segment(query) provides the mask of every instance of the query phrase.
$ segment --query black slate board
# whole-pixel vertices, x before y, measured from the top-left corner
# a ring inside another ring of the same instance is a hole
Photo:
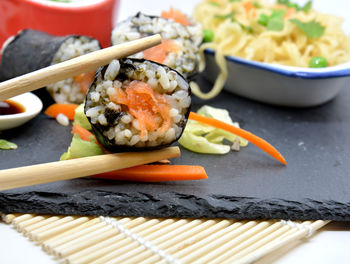
[[[336,99],[322,106],[306,109],[282,108],[258,103],[223,92],[216,100],[204,102],[213,106],[229,109],[232,118],[240,123],[243,128],[255,133],[270,142],[281,151],[288,161],[288,166],[284,167],[251,144],[237,153],[233,152],[225,156],[196,154],[182,149],[182,157],[174,160],[174,164],[197,164],[205,166],[209,180],[197,181],[157,183],[148,184],[129,182],[121,182],[87,179],[71,180],[0,192],[0,211],[7,213],[12,212],[25,212],[47,214],[107,215],[118,216],[183,217],[258,219],[266,218],[287,219],[323,219],[343,221],[350,221],[350,138],[350,90],[343,90]],[[3,132],[1,137],[13,141],[19,145],[18,150],[0,151],[0,169],[58,160],[57,159],[67,148],[71,139],[70,128],[59,126],[56,121],[41,115],[18,129]],[[198,109],[204,101],[196,99],[192,110]],[[208,86],[207,82],[200,80],[202,86]]]

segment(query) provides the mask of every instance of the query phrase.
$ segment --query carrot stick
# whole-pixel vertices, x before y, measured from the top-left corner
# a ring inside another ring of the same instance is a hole
[[[231,125],[213,118],[203,116],[193,112],[190,112],[189,119],[197,121],[218,128],[228,131],[237,135],[247,140],[261,149],[279,161],[283,164],[286,165],[286,161],[285,159],[273,146],[263,139],[247,131],[237,127]]]
[[[58,114],[62,113],[63,114],[69,118],[69,120],[74,120],[75,110],[78,106],[77,104],[60,104],[56,103],[51,105],[46,109],[45,114],[51,117],[56,118]]]
[[[141,165],[125,169],[108,172],[90,176],[94,178],[117,180],[136,181],[147,182],[154,182],[173,181],[196,180],[204,179],[208,178],[204,168],[200,166],[180,165]]]
[[[82,140],[87,141],[91,141],[91,136],[97,141],[95,137],[91,132],[84,128],[78,125],[74,124],[72,128],[72,134],[73,134],[77,133],[80,137]]]
[[[286,12],[285,17],[286,19],[290,18],[296,11],[295,8],[288,8]]]
[[[252,10],[253,10],[254,12],[255,8],[252,2],[244,2],[243,5],[244,8],[246,13],[246,17],[249,18],[249,15]],[[253,12],[253,19],[256,15],[256,12],[255,15]]]

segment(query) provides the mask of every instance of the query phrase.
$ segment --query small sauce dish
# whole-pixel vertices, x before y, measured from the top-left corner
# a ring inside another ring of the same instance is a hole
[[[23,108],[23,112],[12,114],[4,114],[0,115],[0,131],[9,129],[17,127],[27,122],[32,119],[39,114],[43,107],[42,101],[38,97],[32,93],[26,93],[13,97],[5,101],[14,102],[18,106]]]

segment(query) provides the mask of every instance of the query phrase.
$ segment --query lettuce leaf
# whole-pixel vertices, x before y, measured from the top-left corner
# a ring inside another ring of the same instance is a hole
[[[189,120],[181,137],[179,140],[181,146],[194,152],[212,154],[225,154],[230,152],[231,148],[229,145],[223,144],[224,140],[229,141],[233,143],[238,139],[241,147],[247,147],[248,141],[237,136],[227,131],[220,129],[194,121]],[[197,113],[209,117],[214,118],[232,125],[238,126],[238,123],[234,123],[229,115],[228,111],[224,109],[221,109],[208,106],[204,106],[199,109]]]
[[[91,125],[88,120],[84,112],[84,104],[81,104],[76,108],[75,113],[73,124],[79,125],[80,126],[88,130],[92,130]]]
[[[92,156],[105,154],[101,147],[97,144],[93,138],[92,136],[90,141],[88,141],[82,140],[78,134],[74,134],[70,146],[67,151],[61,155],[60,160],[65,160],[74,158],[78,158]]]
[[[16,144],[3,139],[0,139],[0,149],[7,150],[16,149],[19,147]]]

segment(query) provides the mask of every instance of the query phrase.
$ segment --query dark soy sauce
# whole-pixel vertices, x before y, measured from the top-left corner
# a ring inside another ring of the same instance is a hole
[[[25,110],[24,106],[17,102],[10,100],[7,100],[0,102],[0,115],[5,115],[16,114],[25,112]]]

